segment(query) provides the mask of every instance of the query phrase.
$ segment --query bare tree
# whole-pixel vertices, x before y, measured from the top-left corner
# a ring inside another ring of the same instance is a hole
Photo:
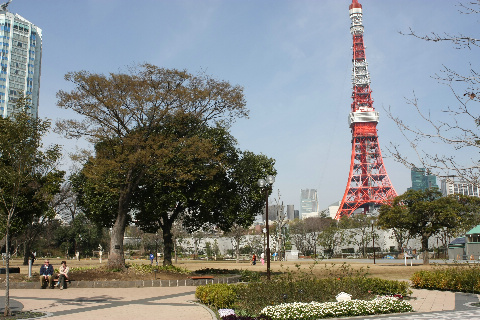
[[[445,107],[443,111],[448,116],[447,120],[441,120],[423,109],[419,100],[413,93],[413,98],[407,100],[408,104],[412,105],[418,116],[423,122],[422,127],[416,127],[394,115],[390,109],[386,110],[388,115],[396,124],[416,154],[415,159],[408,159],[397,144],[388,149],[398,161],[411,168],[420,166],[426,168],[432,173],[438,176],[447,175],[454,175],[465,181],[480,186],[480,163],[477,158],[480,139],[478,128],[480,124],[480,114],[478,106],[480,99],[480,79],[479,74],[475,67],[470,63],[469,74],[463,75],[446,66],[437,74],[433,76],[439,83],[445,85],[452,94],[457,104],[452,107]],[[439,33],[435,32],[425,35],[421,35],[411,29],[403,35],[412,36],[425,41],[438,42],[451,42],[455,49],[476,50],[480,47],[479,39],[461,34]],[[459,13],[468,15],[480,13],[480,0],[459,5]],[[426,152],[424,146],[433,143],[438,143],[450,147],[444,154],[430,153]]]
[[[345,239],[346,243],[356,245],[362,253],[362,255],[365,259],[367,256],[367,248],[372,242],[372,237],[379,238],[372,230],[372,225],[375,221],[374,217],[367,216],[363,214],[356,214],[349,217],[342,218],[339,224],[340,228],[344,229],[347,235]]]
[[[226,233],[226,237],[230,237],[232,244],[234,248],[234,251],[236,255],[236,263],[239,263],[240,252],[240,248],[241,244],[245,239],[245,236],[247,232],[247,229],[239,225],[235,225],[235,226],[231,228],[230,232]]]

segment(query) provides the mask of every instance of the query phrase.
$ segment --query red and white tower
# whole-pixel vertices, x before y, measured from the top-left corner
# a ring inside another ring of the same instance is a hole
[[[362,5],[356,0],[352,0],[349,10],[351,22],[350,32],[353,38],[353,57],[352,80],[353,86],[351,110],[349,117],[349,123],[352,133],[352,151],[349,175],[346,189],[336,216],[337,220],[344,216],[350,216],[353,212],[371,213],[376,208],[383,204],[389,204],[397,194],[392,185],[386,171],[380,149],[376,127],[379,120],[379,114],[373,107],[373,101],[371,97],[370,78],[367,67],[363,37],[364,28],[362,21]]]

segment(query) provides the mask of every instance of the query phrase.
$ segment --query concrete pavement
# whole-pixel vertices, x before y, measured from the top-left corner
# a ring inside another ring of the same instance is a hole
[[[23,305],[23,310],[47,312],[50,319],[67,319],[71,320],[84,319],[94,320],[101,319],[113,319],[117,320],[130,319],[151,319],[170,320],[174,319],[189,320],[209,320],[216,319],[210,310],[194,302],[195,287],[182,286],[184,287],[128,288],[70,288],[65,290],[53,289],[10,289],[10,296],[12,300]],[[0,306],[4,308],[4,300]]]
[[[455,310],[455,293],[447,291],[438,291],[422,289],[412,289],[413,293],[412,295],[412,299],[408,300],[416,312],[430,312],[451,310]]]
[[[189,286],[177,287],[121,288],[70,288],[66,290],[53,289],[10,289],[12,306],[25,310],[47,312],[49,319],[67,319],[71,320],[82,319],[113,319],[117,320],[128,319],[195,320],[211,320],[216,319],[212,311],[194,302],[195,287]],[[365,317],[365,319],[456,319],[459,313],[476,314],[478,309],[478,317],[464,318],[465,319],[480,319],[480,309],[476,307],[470,307],[472,301],[478,301],[478,296],[468,294],[414,289],[411,300],[409,301],[417,313],[411,314],[376,316]],[[0,298],[0,308],[3,308],[4,300]]]

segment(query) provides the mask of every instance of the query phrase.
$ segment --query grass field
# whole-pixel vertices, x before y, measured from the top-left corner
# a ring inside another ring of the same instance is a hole
[[[310,260],[284,261],[271,261],[271,268],[272,273],[289,271],[294,272],[301,270],[305,272],[311,272],[316,275],[322,275],[332,268],[338,269],[344,264],[348,265],[349,270],[355,270],[363,273],[368,272],[369,277],[378,277],[383,279],[396,280],[409,280],[413,273],[422,270],[431,270],[435,265],[425,266],[420,263],[408,264],[406,267],[403,260],[388,261],[388,263],[377,260],[377,264],[373,264],[373,259],[371,262],[363,260],[358,261],[353,259],[345,260],[340,260],[332,259],[316,261]],[[266,272],[266,264],[262,266],[259,261],[254,267],[247,261],[242,261],[238,263],[234,261],[216,261],[194,260],[180,260],[173,265],[193,271],[206,268],[227,269],[243,269],[255,271]],[[74,260],[68,260],[67,263],[70,267],[105,266],[108,260],[103,259],[101,265],[98,259],[81,259],[80,261]],[[24,259],[14,259],[10,261],[10,267],[20,267],[21,274],[28,274],[28,267],[22,265]],[[37,273],[45,259],[39,259],[34,262],[32,272]],[[49,258],[51,264],[56,268],[58,268],[62,259],[56,258]],[[135,259],[137,260],[127,260],[127,263],[150,264],[149,260]],[[1,267],[5,266],[4,260]],[[161,266],[162,261],[158,260]]]

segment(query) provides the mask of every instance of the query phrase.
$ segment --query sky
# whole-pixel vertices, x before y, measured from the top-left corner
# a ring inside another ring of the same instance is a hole
[[[71,112],[57,107],[56,91],[73,88],[63,79],[67,72],[84,70],[101,73],[126,71],[128,66],[146,62],[167,68],[185,69],[192,73],[205,72],[215,78],[242,86],[250,113],[249,119],[240,119],[230,129],[241,149],[264,154],[276,160],[277,175],[272,198],[300,209],[300,189],[317,189],[320,210],[341,199],[347,183],[351,151],[351,133],[347,122],[351,101],[351,75],[352,43],[348,10],[350,0],[31,0],[13,0],[7,9],[19,14],[42,29],[43,46],[39,117],[54,120],[77,117]],[[478,62],[478,52],[472,49],[457,50],[452,44],[427,42],[398,33],[412,29],[420,34],[439,33],[460,33],[471,35],[478,29],[478,16],[461,14],[455,0],[359,0],[363,7],[364,39],[375,109],[381,113],[377,129],[385,165],[391,181],[399,195],[411,186],[410,170],[394,160],[388,151],[392,144],[398,145],[406,156],[415,156],[392,120],[386,116],[386,109],[413,126],[423,126],[407,101],[415,96],[422,108],[434,117],[446,117],[441,111],[456,103],[451,91],[433,77],[446,66],[464,73]],[[62,144],[66,153],[83,144],[76,140],[67,140],[52,133],[46,142]],[[426,145],[435,153],[452,152],[442,145]]]

